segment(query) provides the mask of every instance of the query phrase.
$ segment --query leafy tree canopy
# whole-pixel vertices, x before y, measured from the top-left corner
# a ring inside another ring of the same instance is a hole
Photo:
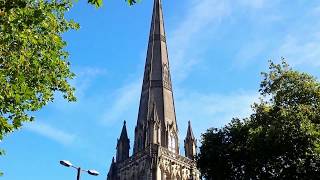
[[[58,91],[62,93],[65,99],[69,101],[75,101],[74,89],[68,82],[75,76],[70,70],[70,65],[68,61],[68,53],[65,49],[66,43],[62,38],[62,34],[70,30],[79,28],[79,24],[65,18],[65,14],[72,6],[73,0],[0,0],[0,98],[0,141],[9,133],[21,127],[23,122],[32,121],[33,117],[30,116],[30,112],[39,110],[49,102],[54,100],[54,93]],[[92,4],[99,8],[102,4],[102,0],[88,0],[88,3]],[[137,2],[134,0],[125,0],[131,5]],[[0,155],[5,154],[1,150]]]
[[[270,63],[269,73],[262,73],[263,79],[260,85],[260,91],[261,97],[260,102],[253,105],[253,114],[248,118],[242,120],[236,119],[221,129],[212,128],[202,135],[202,144],[198,158],[198,165],[203,175],[206,179],[318,179],[320,176],[320,84],[313,76],[293,70],[283,60],[282,64],[278,64]]]
[[[75,76],[70,70],[70,66],[68,60],[68,52],[64,49],[67,43],[61,38],[61,34],[71,29],[76,29],[80,26],[71,20],[66,20],[64,16],[66,11],[71,7],[72,3],[68,0],[51,1],[37,0],[0,0],[0,7],[2,10],[0,18],[0,121],[0,140],[2,140],[3,136],[22,126],[22,123],[33,119],[28,113],[39,110],[46,104],[54,99],[54,92],[58,91],[62,92],[64,97],[69,101],[75,101],[74,90],[67,81]]]
[[[70,101],[75,101],[74,89],[68,82],[75,76],[70,70],[70,65],[68,61],[68,53],[65,49],[66,43],[62,38],[62,34],[70,30],[79,28],[79,24],[65,18],[65,14],[72,6],[74,0],[0,0],[0,98],[0,143],[5,135],[21,127],[23,122],[32,121],[33,117],[30,116],[30,112],[39,110],[49,102],[54,100],[54,92],[61,92],[64,98]],[[97,7],[102,6],[103,0],[86,0],[91,4]],[[136,0],[125,0],[130,5],[136,4]],[[4,154],[4,151],[0,149],[0,156]]]

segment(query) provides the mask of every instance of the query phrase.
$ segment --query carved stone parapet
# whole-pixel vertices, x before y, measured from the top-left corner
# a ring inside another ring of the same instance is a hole
[[[175,162],[185,166],[188,166],[192,167],[196,165],[196,162],[195,161],[188,158],[172,152],[166,148],[162,147],[160,147],[159,150],[159,155],[170,160],[175,161]]]

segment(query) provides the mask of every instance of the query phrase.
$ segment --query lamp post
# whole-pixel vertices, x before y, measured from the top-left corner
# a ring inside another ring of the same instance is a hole
[[[100,173],[95,170],[84,170],[80,168],[82,167],[77,167],[73,165],[72,164],[70,161],[65,160],[61,160],[60,163],[62,165],[66,167],[71,167],[75,169],[77,169],[77,180],[80,180],[80,175],[82,171],[86,172],[91,175],[96,176],[100,175],[98,174]]]

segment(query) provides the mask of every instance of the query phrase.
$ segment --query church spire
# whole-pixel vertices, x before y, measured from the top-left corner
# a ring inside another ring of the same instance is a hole
[[[188,133],[185,143],[187,157],[183,157],[179,153],[178,133],[171,80],[164,24],[161,0],[154,0],[149,38],[142,87],[137,122],[135,129],[133,152],[132,156],[128,158],[129,148],[129,141],[127,138],[127,132],[124,124],[120,138],[118,141],[116,161],[113,160],[106,180],[122,180],[126,179],[141,180],[150,179],[154,180],[173,179],[191,179],[198,180],[200,179],[195,160],[196,144],[192,131],[191,124],[189,123]]]
[[[177,134],[178,130],[176,121],[176,117],[172,90],[171,77],[169,68],[169,64],[167,48],[161,0],[154,0],[153,11],[150,30],[147,54],[143,80],[137,124],[135,134],[134,153],[140,151],[145,148],[147,138],[151,136],[147,133],[151,132],[156,133],[155,131],[151,131],[147,129],[152,127],[146,125],[151,117],[151,116],[154,105],[156,106],[157,115],[160,123],[160,127],[158,135],[160,139],[159,145],[169,148],[171,142],[171,149],[178,153],[178,138]]]

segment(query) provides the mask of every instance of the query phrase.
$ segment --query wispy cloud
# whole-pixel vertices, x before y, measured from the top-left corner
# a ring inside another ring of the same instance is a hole
[[[228,3],[224,1],[212,0],[195,0],[190,3],[188,9],[182,19],[177,25],[169,34],[169,39],[168,41],[170,50],[172,69],[175,79],[180,80],[186,78],[192,70],[193,66],[200,62],[202,57],[198,54],[206,49],[204,47],[199,45],[203,37],[209,37],[208,34],[211,31],[206,31],[219,23],[223,17],[227,16],[230,12]]]
[[[233,67],[231,68],[243,68],[248,67],[249,64],[251,64],[256,61],[260,54],[261,55],[265,50],[267,45],[268,44],[261,39],[249,43],[242,46],[235,55],[234,60],[232,65]]]
[[[320,25],[318,20],[320,17],[320,6],[307,6],[301,9],[301,11],[293,13],[287,9],[280,12],[277,9],[283,9],[282,7],[288,5],[285,3],[281,4],[280,1],[273,1],[271,2],[263,0],[249,1],[251,0],[239,0],[240,4],[245,5],[254,9],[264,9],[256,12],[251,18],[256,22],[264,21],[264,24],[254,23],[265,34],[261,34],[258,30],[252,35],[256,40],[252,42],[249,38],[247,43],[240,48],[234,58],[234,66],[239,67],[247,67],[248,64],[261,60],[260,55],[269,56],[264,59],[265,60],[272,58],[280,59],[280,57],[285,57],[289,64],[293,66],[302,65],[306,67],[320,67],[320,30],[319,32]],[[266,9],[269,9],[268,14],[264,14]],[[269,21],[263,20],[264,18],[270,19]],[[295,6],[300,3],[296,2]],[[262,29],[260,26],[266,27]]]
[[[105,68],[93,67],[83,66],[85,67],[76,67],[73,71],[76,75],[75,79],[74,79],[70,82],[73,87],[75,87],[75,94],[77,98],[77,102],[74,102],[70,103],[67,101],[62,97],[60,92],[59,92],[55,95],[55,99],[53,104],[51,105],[61,112],[70,111],[70,108],[75,108],[85,104],[83,103],[87,101],[88,101],[88,96],[92,96],[92,93],[89,93],[94,84],[97,80],[99,78],[105,77],[105,76],[108,72]]]
[[[198,135],[210,126],[220,127],[229,122],[234,117],[244,117],[250,114],[251,110],[251,104],[258,98],[258,93],[250,91],[239,92],[235,92],[231,94],[225,94],[194,92],[183,89],[179,89],[179,81],[187,78],[194,68],[202,62],[207,50],[212,46],[211,41],[215,36],[216,31],[224,21],[232,19],[232,15],[240,8],[256,10],[266,6],[266,0],[241,0],[235,1],[227,0],[223,1],[215,0],[193,0],[187,5],[187,9],[184,16],[182,16],[180,23],[170,31],[168,40],[173,76],[178,84],[178,90],[177,94],[182,93],[176,99],[177,118],[182,127],[186,127],[188,120],[192,120],[197,134]],[[263,44],[256,44],[243,49],[238,54],[239,59],[245,58],[251,60],[264,49]],[[180,129],[180,135],[184,136],[185,129]],[[252,54],[252,47],[255,47],[256,51]]]
[[[103,68],[97,67],[84,67],[77,70],[77,75],[80,76],[90,76],[90,77],[99,75],[106,74],[107,72],[107,70]]]
[[[120,118],[122,118],[128,117],[124,115],[138,103],[141,87],[141,83],[140,78],[137,80],[135,80],[130,83],[126,84],[118,89],[117,89],[113,95],[114,97],[113,102],[111,106],[106,108],[106,110],[102,117],[102,122],[107,125],[113,124],[115,122],[121,120],[125,120]]]
[[[314,8],[314,9],[310,11],[312,15],[320,16],[320,5],[319,5]]]
[[[267,1],[265,0],[239,0],[240,4],[245,5],[243,6],[247,6],[254,9],[260,9],[264,7],[265,7]],[[269,0],[268,3],[270,3]]]
[[[176,104],[177,114],[178,120],[182,127],[187,127],[187,121],[191,119],[197,137],[207,129],[211,127],[215,127],[219,128],[226,124],[230,122],[232,118],[244,118],[250,115],[252,112],[251,106],[253,103],[258,101],[259,94],[254,91],[240,91],[229,94],[224,94],[210,93],[208,94],[192,92],[188,92],[181,95],[177,99]],[[186,129],[180,129],[181,134],[180,135],[184,136]]]
[[[223,0],[225,1],[217,0],[191,0],[187,5],[184,15],[174,28],[170,31],[168,40],[170,52],[172,69],[174,77],[177,81],[185,79],[197,65],[204,61],[203,58],[212,45],[212,41],[217,35],[216,33],[222,23],[233,20],[234,16],[240,11],[246,11],[251,10],[255,11],[264,8],[270,8],[274,2],[268,2],[265,0]],[[244,52],[246,49],[241,52],[240,56],[246,56],[249,60],[255,55],[254,53],[259,53],[262,49],[262,44],[260,44],[259,48],[252,54],[248,52]],[[275,16],[270,16],[271,19],[275,19]],[[261,16],[265,19],[265,15]]]
[[[74,84],[75,84],[77,96],[80,97],[84,96],[86,92],[86,91],[90,86],[91,85],[93,80],[97,78],[97,76],[101,76],[107,74],[107,70],[103,68],[97,67],[83,67],[75,70],[76,72],[76,76]]]
[[[320,38],[317,33],[313,33],[311,38],[308,40],[302,37],[301,38],[295,37],[291,35],[286,36],[284,40],[283,39],[283,44],[280,46],[278,54],[280,54],[285,57],[286,57],[287,61],[293,66],[302,65],[309,65],[319,67],[320,65]]]
[[[73,143],[76,139],[76,136],[73,134],[69,132],[61,131],[63,130],[54,127],[48,124],[42,122],[38,122],[37,120],[37,122],[26,125],[27,129],[28,130],[33,132],[37,134],[45,137],[64,145],[69,145]]]
[[[318,5],[316,6],[311,6],[304,10],[303,14],[297,18],[295,22],[286,34],[281,40],[281,43],[276,54],[279,56],[284,56],[290,64],[294,66],[301,65],[312,67],[320,67],[320,45],[319,47],[320,41],[320,24],[318,20],[320,17],[320,6]]]

